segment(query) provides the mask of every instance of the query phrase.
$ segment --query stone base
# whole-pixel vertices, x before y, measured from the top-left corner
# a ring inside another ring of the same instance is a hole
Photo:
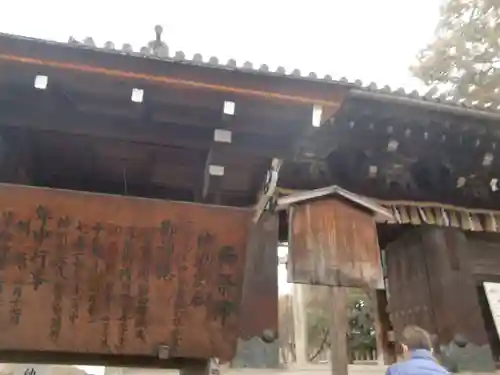
[[[492,357],[491,349],[489,345],[479,346],[469,343],[464,347],[459,347],[454,342],[446,346],[441,346],[441,360],[443,365],[451,372],[457,373],[458,372],[495,372],[495,364]]]
[[[279,354],[279,340],[276,340],[272,343],[266,343],[258,337],[255,337],[246,341],[239,339],[238,342],[236,355],[231,364],[231,367],[236,368],[257,368],[255,369],[263,368],[276,369],[280,367]]]

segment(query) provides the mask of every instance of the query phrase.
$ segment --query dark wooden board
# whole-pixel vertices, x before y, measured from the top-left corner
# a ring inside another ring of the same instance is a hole
[[[380,259],[380,255],[374,219],[371,215],[343,201],[335,199],[313,201],[294,206],[290,209],[288,282],[333,286],[381,288],[383,281]]]
[[[189,357],[230,359],[234,354],[238,332],[238,313],[242,287],[245,250],[251,214],[248,210],[146,199],[6,185],[0,185],[0,343],[0,350],[45,351],[157,356],[159,344],[168,346],[170,357]]]

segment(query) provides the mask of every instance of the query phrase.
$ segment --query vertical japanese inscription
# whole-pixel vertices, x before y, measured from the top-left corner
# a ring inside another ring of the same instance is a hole
[[[57,342],[62,328],[62,316],[63,312],[62,307],[63,289],[66,282],[65,269],[67,262],[66,254],[68,250],[68,230],[71,226],[71,218],[64,216],[57,219],[57,229],[55,232],[55,237],[56,241],[53,258],[51,265],[55,271],[53,284],[52,301],[52,315],[50,323],[50,330],[49,337],[53,342]]]
[[[8,264],[9,255],[11,251],[11,247],[10,243],[12,239],[11,228],[14,216],[14,215],[11,211],[7,211],[2,213],[2,226],[0,230],[0,272],[6,268]],[[4,279],[0,277],[0,305],[3,305],[3,293]],[[12,308],[12,301],[11,303],[11,310]]]
[[[112,318],[111,316],[112,312],[113,296],[117,274],[116,275],[117,260],[119,256],[118,240],[122,233],[122,227],[111,224],[107,224],[103,227],[100,223],[94,227],[95,235],[93,241],[93,245],[94,249],[93,253],[105,262],[105,270],[106,280],[104,288],[103,301],[103,315],[101,319],[102,324],[101,335],[101,346],[103,349],[110,350],[109,337],[109,331]],[[106,243],[102,245],[99,239],[99,235],[104,228],[106,236]]]
[[[103,323],[102,327],[101,338],[101,346],[104,348],[109,348],[109,344],[108,340],[109,334],[109,328],[111,317],[110,317],[112,298],[114,283],[111,281],[107,281],[104,290],[104,315],[102,319],[102,323]]]
[[[121,266],[119,274],[121,285],[121,292],[120,296],[121,310],[119,321],[119,346],[121,349],[125,345],[128,329],[128,321],[130,318],[130,302],[131,298],[130,296],[132,276],[132,259],[133,243],[136,236],[135,229],[131,227],[126,230],[122,252],[121,257]]]
[[[33,253],[30,258],[30,263],[32,264],[31,279],[32,286],[35,291],[41,286],[47,282],[45,275],[47,264],[47,251],[42,248],[46,239],[50,237],[50,232],[48,228],[49,221],[51,218],[49,211],[46,207],[39,205],[36,210],[36,218],[33,231],[33,238],[35,242],[35,248]]]
[[[75,242],[72,247],[73,248],[72,255],[73,281],[72,286],[71,305],[69,319],[70,323],[74,325],[79,316],[79,309],[80,287],[81,276],[83,267],[82,257],[84,256],[85,246],[85,238],[82,224],[78,222],[77,229],[76,227],[78,233]]]
[[[222,325],[224,326],[231,315],[235,313],[236,309],[235,300],[235,295],[237,284],[234,280],[235,275],[234,268],[238,261],[238,257],[234,248],[230,246],[222,246],[218,252],[218,266],[217,285],[217,296],[212,303],[212,311],[214,319],[220,319]]]
[[[56,276],[57,278],[65,280],[66,278],[64,271],[67,264],[67,259],[66,255],[68,250],[68,231],[71,225],[71,219],[65,216],[58,219],[57,225],[56,240],[56,245],[54,253],[54,260],[53,264],[56,271]]]
[[[140,266],[138,276],[138,287],[137,302],[135,314],[135,336],[143,342],[147,341],[146,335],[148,324],[149,296],[149,272],[152,261],[152,247],[153,235],[152,231],[146,231],[144,235],[143,244],[141,252]]]
[[[13,265],[21,272],[25,271],[27,267],[27,256],[26,252],[17,250],[12,255]],[[4,227],[8,230],[12,238],[12,233],[17,236],[18,232],[18,226],[14,224],[14,214],[9,211],[4,213],[3,212]]]
[[[99,270],[99,258],[102,252],[101,250],[100,235],[104,228],[100,222],[96,222],[90,229],[91,234],[92,232],[92,238],[90,242],[90,250],[89,259],[93,259],[92,270],[91,272],[98,276]],[[96,320],[97,316],[97,300],[99,295],[100,289],[99,280],[95,279],[90,281],[89,286],[87,306],[87,312],[92,322]],[[82,228],[87,228],[84,224]]]
[[[13,290],[12,296],[10,302],[10,323],[14,325],[19,325],[20,321],[22,315],[21,302],[23,291],[21,284],[15,284]]]
[[[159,279],[165,280],[172,277],[172,261],[174,250],[174,237],[176,233],[176,228],[174,224],[169,220],[165,220],[160,224],[160,228],[161,246],[159,253],[160,254],[157,266],[156,267],[156,277]]]
[[[54,342],[58,341],[62,326],[62,306],[63,284],[60,280],[56,280],[54,284],[53,292],[52,311],[53,314],[51,319],[50,326],[50,339]]]
[[[186,264],[187,254],[191,253],[190,242],[189,241],[181,243],[184,251],[175,254],[176,263],[177,281],[178,285],[173,305],[174,314],[173,319],[173,329],[171,333],[171,350],[174,354],[181,343],[182,338],[181,331],[183,327],[183,320],[185,305],[185,293],[187,281],[186,276],[187,265]],[[169,221],[165,221],[161,223],[162,243],[166,244],[168,248],[172,249],[169,253],[170,261],[169,266],[171,270],[174,253],[173,254],[174,239],[173,234],[177,235],[178,241],[188,238],[191,232],[190,223],[183,223],[182,229],[183,233],[177,233],[177,227]]]
[[[0,270],[4,270],[8,265],[9,257],[11,253],[11,247],[10,243],[12,240],[12,234],[10,230],[12,225],[13,219],[13,213],[10,211],[6,211],[2,213],[2,226],[0,230]]]
[[[213,253],[215,242],[215,237],[212,233],[205,231],[198,235],[197,240],[197,245],[195,263],[194,287],[195,291],[191,301],[190,305],[196,307],[207,305],[211,304],[211,296],[207,289],[207,285],[210,286],[212,278],[209,267],[213,260],[212,251]]]

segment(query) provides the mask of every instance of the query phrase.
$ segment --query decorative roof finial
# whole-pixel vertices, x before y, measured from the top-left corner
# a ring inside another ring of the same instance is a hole
[[[157,42],[161,42],[163,30],[163,27],[160,25],[156,25],[154,29],[155,31],[156,36],[156,40]]]
[[[167,58],[168,56],[168,47],[162,40],[163,27],[159,25],[156,25],[154,29],[156,35],[155,40],[152,41],[148,43],[148,46],[150,53],[158,57],[163,58]]]

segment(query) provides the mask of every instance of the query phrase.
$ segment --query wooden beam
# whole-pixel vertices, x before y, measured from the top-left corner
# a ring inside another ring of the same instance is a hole
[[[262,189],[259,193],[259,196],[256,204],[254,208],[254,213],[253,222],[256,223],[260,218],[266,208],[269,208],[269,204],[271,203],[274,198],[278,180],[279,171],[284,160],[277,158],[273,158],[264,183]]]
[[[160,90],[149,85],[138,87],[132,84],[118,84],[114,82],[103,86],[96,76],[86,80],[73,78],[69,82],[58,77],[48,77],[48,85],[45,90],[35,90],[33,86],[35,78],[34,74],[23,79],[4,75],[0,73],[0,100],[13,100],[28,101],[34,105],[39,104],[41,100],[54,102],[45,105],[72,107],[87,112],[93,113],[130,115],[135,118],[140,117],[146,109],[151,120],[158,122],[171,122],[190,126],[211,127],[220,120],[220,104],[229,97],[217,96],[213,97],[207,92],[175,90],[171,88]],[[310,107],[281,106],[246,100],[241,100],[230,99],[234,102],[238,102],[238,116],[233,119],[234,130],[243,133],[282,136],[298,133],[310,122]],[[143,89],[143,102],[138,104],[131,101],[133,89]]]
[[[168,146],[190,148],[200,150],[209,150],[213,137],[213,131],[208,128],[183,126],[175,123],[157,122],[148,122],[138,118],[134,119],[127,116],[117,115],[92,114],[79,111],[49,108],[30,107],[30,111],[26,111],[18,102],[1,102],[0,124],[8,126],[37,129],[47,131],[52,131],[84,136],[99,137],[162,146]],[[257,156],[270,156],[278,153],[285,154],[288,148],[286,137],[268,137],[249,134],[240,134],[234,137],[231,145],[235,150]]]
[[[348,375],[348,365],[347,332],[348,323],[347,302],[347,289],[344,287],[331,287],[332,302],[331,317],[330,339],[331,345],[331,357],[332,375]]]

